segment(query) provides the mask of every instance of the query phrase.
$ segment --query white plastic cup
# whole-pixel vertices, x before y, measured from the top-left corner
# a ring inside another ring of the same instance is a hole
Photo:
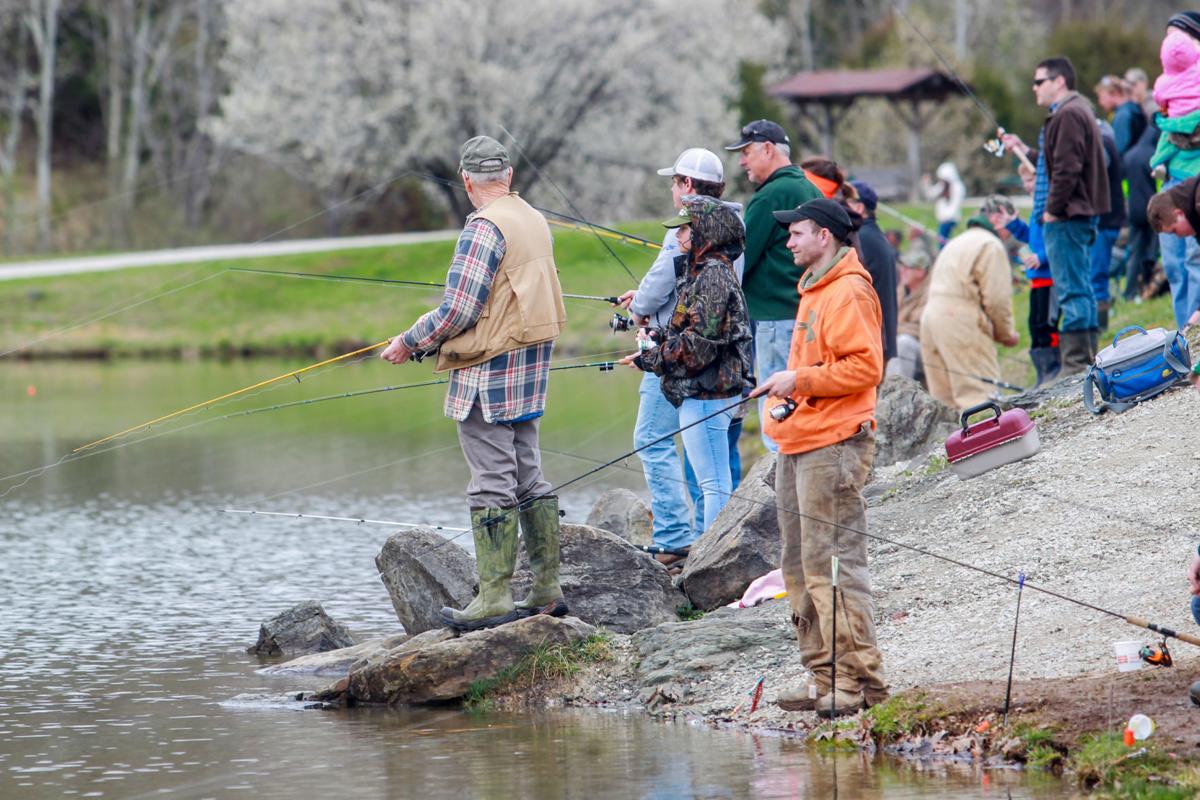
[[[1140,741],[1147,739],[1155,731],[1155,725],[1152,719],[1145,715],[1140,713],[1132,716],[1129,721],[1127,726],[1133,733],[1134,739]]]
[[[1116,658],[1119,672],[1130,672],[1140,670],[1144,663],[1139,655],[1142,645],[1141,641],[1121,641],[1112,643]]]

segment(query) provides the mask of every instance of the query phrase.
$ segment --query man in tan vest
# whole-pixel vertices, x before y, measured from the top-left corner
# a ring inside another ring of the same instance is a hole
[[[480,135],[463,144],[459,167],[469,200],[476,206],[458,240],[442,303],[393,340],[380,356],[394,364],[404,364],[414,353],[438,350],[437,371],[450,371],[444,414],[457,422],[461,447],[472,476],[467,488],[479,579],[479,593],[465,609],[442,608],[442,623],[457,631],[479,630],[543,612],[559,616],[568,612],[558,580],[560,535],[558,502],[542,473],[537,429],[545,407],[551,351],[566,319],[549,228],[544,218],[510,189],[513,170],[506,149],[494,139]],[[514,604],[510,586],[518,548],[518,520],[535,580],[528,597]]]

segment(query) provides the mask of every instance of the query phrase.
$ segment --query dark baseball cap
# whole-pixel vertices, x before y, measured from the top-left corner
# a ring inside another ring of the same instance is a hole
[[[782,127],[773,121],[762,119],[747,124],[741,130],[740,141],[734,144],[725,146],[725,150],[739,150],[754,142],[769,142],[777,144],[790,144],[790,140]]]
[[[483,173],[498,172],[509,168],[511,164],[507,150],[496,140],[487,136],[476,136],[463,144],[460,154],[460,170],[472,173]]]
[[[868,184],[864,181],[858,180],[854,180],[849,182],[856,192],[859,200],[862,202],[866,209],[872,212],[876,210],[878,203],[878,196],[875,190]]]
[[[778,223],[786,227],[797,221],[810,220],[820,227],[829,230],[838,241],[846,242],[853,228],[848,213],[840,204],[830,199],[822,197],[808,201],[792,210],[778,211],[772,213]]]

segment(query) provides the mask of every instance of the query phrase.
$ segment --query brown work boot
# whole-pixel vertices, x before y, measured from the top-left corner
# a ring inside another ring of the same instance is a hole
[[[865,708],[864,697],[860,691],[844,691],[840,689],[835,692],[826,693],[816,701],[816,711],[819,717],[830,718],[854,714]]]
[[[864,700],[864,708],[870,708],[885,702],[890,698],[890,693],[885,689],[873,691],[864,690],[863,694]]]
[[[827,689],[822,691],[815,683],[809,681],[799,685],[798,687],[785,690],[779,693],[776,699],[776,704],[782,709],[788,711],[812,711],[816,709],[818,698],[821,694],[828,693]]]

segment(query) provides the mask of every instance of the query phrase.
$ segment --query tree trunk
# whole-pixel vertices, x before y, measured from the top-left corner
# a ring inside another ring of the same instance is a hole
[[[120,193],[122,139],[123,122],[125,111],[124,89],[126,72],[124,55],[127,51],[126,22],[130,0],[109,0],[106,13],[107,33],[107,96],[105,100],[106,116],[106,163],[109,194],[114,197]],[[126,217],[124,203],[109,203],[109,238],[115,244],[122,244],[127,240]]]
[[[3,177],[4,217],[4,250],[11,254],[17,248],[16,178],[17,156],[23,131],[23,118],[26,105],[26,93],[28,77],[27,66],[27,39],[24,27],[18,18],[12,30],[16,40],[13,44],[15,71],[5,101],[5,110],[7,129],[4,137],[3,150],[0,154],[0,171]]]
[[[142,134],[146,113],[147,65],[149,59],[151,14],[150,4],[146,3],[139,9],[135,36],[133,42],[133,56],[129,96],[129,121],[125,132],[124,161],[122,172],[121,190],[123,199],[121,204],[127,212],[131,212],[135,198],[133,194],[140,169]]]
[[[51,160],[52,133],[58,22],[61,0],[38,0],[27,14],[27,23],[39,55],[39,84],[36,123],[38,137],[36,163],[36,206],[39,246],[43,251],[50,247]]]

